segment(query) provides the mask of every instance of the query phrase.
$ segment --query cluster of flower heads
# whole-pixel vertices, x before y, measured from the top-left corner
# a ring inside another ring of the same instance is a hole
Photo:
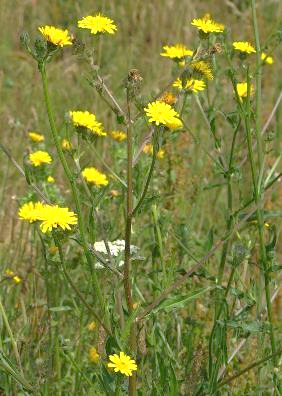
[[[114,34],[117,29],[117,27],[113,21],[109,18],[104,16],[99,13],[93,16],[87,16],[78,21],[78,27],[90,30],[91,34],[100,34],[105,33]],[[47,25],[37,28],[47,41],[56,46],[62,47],[74,44],[73,43],[73,37],[66,28],[65,30],[52,26]]]
[[[31,223],[38,221],[40,222],[40,228],[43,233],[45,233],[54,229],[60,228],[64,230],[70,230],[72,225],[77,224],[77,218],[76,214],[68,209],[69,208],[60,207],[57,205],[52,205],[44,204],[40,202],[35,202],[31,201],[24,204],[19,208],[18,215],[21,220],[25,220]]]
[[[4,273],[4,275],[5,279],[9,280],[13,280],[15,284],[18,284],[22,282],[22,281],[21,277],[15,274],[12,270],[8,269],[6,269]]]

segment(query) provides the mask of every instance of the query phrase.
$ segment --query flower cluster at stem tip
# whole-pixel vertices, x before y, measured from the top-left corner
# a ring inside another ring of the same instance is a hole
[[[106,175],[97,170],[96,168],[92,167],[88,167],[83,170],[82,173],[83,178],[89,183],[91,183],[97,186],[97,187],[104,186],[108,185],[109,182],[108,181]]]
[[[70,111],[69,114],[72,122],[76,127],[80,127],[85,128],[92,132],[94,134],[98,136],[106,136],[106,134],[103,130],[102,123],[98,122],[95,115],[87,111]]]
[[[180,128],[182,126],[182,122],[179,118],[179,115],[174,108],[170,105],[159,100],[158,100],[148,104],[148,105],[144,110],[148,117],[148,121],[156,125],[157,126],[162,125],[172,129]]]
[[[52,159],[48,152],[39,150],[40,151],[33,152],[29,154],[29,157],[28,157],[31,164],[36,167],[46,164],[50,164],[52,161]]]
[[[109,356],[110,363],[109,361],[108,366],[109,368],[113,368],[115,372],[119,372],[124,375],[127,376],[132,376],[132,372],[137,370],[137,365],[134,359],[132,359],[123,352],[120,352],[120,355],[114,354]]]

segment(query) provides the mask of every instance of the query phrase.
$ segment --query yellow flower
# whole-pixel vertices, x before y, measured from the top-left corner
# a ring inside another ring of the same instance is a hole
[[[171,92],[167,91],[168,92],[164,92],[164,94],[158,99],[161,101],[166,103],[170,105],[172,105],[176,102],[176,98]]]
[[[149,153],[147,154],[153,155],[153,145],[149,144],[146,144],[143,149],[144,154],[145,153]],[[163,159],[165,154],[165,150],[164,149],[160,149],[157,154],[156,157],[159,159]]]
[[[69,230],[72,228],[69,226],[77,224],[77,217],[75,213],[66,208],[59,207],[58,205],[54,205],[54,206],[45,204],[39,211],[38,210],[37,219],[41,221],[40,228],[43,233],[45,233],[50,230],[51,232],[53,228],[61,227],[64,230]]]
[[[237,83],[236,87],[238,94],[240,98],[245,97],[247,97],[248,84],[245,82],[240,82],[242,83]],[[251,84],[250,89],[250,95],[251,97],[254,93],[254,88],[253,84]]]
[[[89,355],[89,360],[93,363],[97,364],[99,361],[100,357],[101,356],[97,353],[96,348],[92,347],[89,350],[88,357]]]
[[[95,168],[93,167],[89,167],[91,168],[86,168],[82,171],[82,175],[87,182],[95,184],[97,186],[104,186],[108,185],[108,181],[106,175],[100,172]]]
[[[50,164],[52,161],[52,159],[48,152],[39,150],[39,151],[34,152],[29,154],[29,160],[33,166],[37,167],[43,164]]]
[[[164,53],[163,51],[160,55],[164,57],[167,57],[173,59],[181,59],[185,57],[186,56],[191,56],[193,55],[193,51],[187,48],[185,45],[181,44],[177,44],[173,46],[165,46],[163,47]]]
[[[87,325],[87,329],[90,331],[94,331],[96,327],[96,323],[93,321],[91,322]]]
[[[68,30],[64,30],[51,26],[47,25],[43,27],[39,27],[38,29],[45,38],[48,41],[57,46],[61,46],[62,47],[68,45],[72,45],[72,40],[69,34]]]
[[[117,354],[111,355],[109,357],[110,362],[108,363],[108,367],[110,368],[114,368],[115,373],[116,372],[122,372],[120,373],[126,376],[132,376],[132,372],[137,370],[137,366],[135,360],[132,359],[123,352],[120,352],[120,353],[119,357]]]
[[[261,54],[261,60],[265,61],[263,62],[269,64],[273,64],[273,62],[274,62],[272,57],[263,52]]]
[[[170,127],[173,125],[177,125],[181,127],[182,123],[179,119],[179,114],[174,110],[172,106],[168,104],[158,100],[148,104],[148,105],[144,110],[149,118],[149,123],[153,123],[157,126],[161,124]]]
[[[120,142],[121,142],[127,139],[127,136],[125,132],[121,131],[112,131],[111,134],[112,137],[116,140]]]
[[[181,89],[189,90],[195,93],[202,91],[206,88],[206,85],[204,81],[203,80],[193,79],[188,79],[184,85],[180,78],[179,78],[173,83],[173,87],[175,87]]]
[[[95,134],[99,136],[106,136],[106,132],[103,132],[102,124],[98,122],[95,115],[86,111],[70,111],[69,113],[73,124],[78,127],[83,127],[88,129]]]
[[[201,19],[193,19],[193,22],[192,20],[191,25],[198,27],[197,28],[205,33],[210,33],[214,32],[216,33],[225,31],[224,30],[224,25],[216,22],[209,18],[211,17],[208,16],[206,16]]]
[[[22,279],[18,276],[12,271],[8,269],[7,269],[4,274],[8,279],[11,279],[17,284],[21,283]]]
[[[42,208],[43,208],[43,204],[41,202],[37,202],[35,203],[31,201],[29,202],[24,204],[19,208],[18,215],[21,220],[26,220],[30,222],[31,223],[37,220],[38,220],[38,215]]]
[[[49,183],[54,183],[55,181],[54,177],[50,176],[48,176],[47,181]]]
[[[200,61],[194,61],[190,63],[190,67],[196,72],[209,80],[213,80],[214,76],[213,77],[213,72],[210,64],[202,60],[198,60]]]
[[[114,23],[114,21],[109,18],[104,16],[99,13],[98,15],[92,16],[87,16],[78,21],[78,26],[81,28],[89,29],[90,30],[92,34],[103,33],[105,33],[114,34],[117,29],[117,27]]]
[[[65,139],[63,139],[61,143],[61,146],[63,150],[67,151],[71,150],[72,146],[71,148],[71,144],[69,140]]]
[[[31,140],[35,142],[41,142],[45,140],[44,136],[43,135],[33,131],[29,131],[28,134]]]
[[[240,51],[242,53],[246,53],[250,54],[251,53],[255,53],[256,51],[254,47],[248,42],[242,42],[238,41],[240,42],[233,42],[233,45],[234,49]]]

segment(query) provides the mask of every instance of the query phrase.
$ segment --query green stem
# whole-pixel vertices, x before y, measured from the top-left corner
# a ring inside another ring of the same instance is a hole
[[[151,164],[146,181],[142,194],[137,204],[132,213],[132,216],[136,216],[135,215],[141,206],[146,196],[149,186],[153,173],[154,167],[155,167],[157,152],[156,154],[155,144],[153,147],[153,156]]]
[[[82,216],[80,201],[79,195],[77,187],[75,183],[74,177],[70,169],[66,160],[60,144],[60,140],[55,124],[53,113],[49,96],[48,91],[48,85],[45,66],[44,62],[38,64],[39,70],[41,74],[43,86],[44,96],[46,106],[51,130],[52,135],[57,151],[60,160],[71,187],[75,203],[78,219],[78,223],[80,234],[81,239],[84,252],[90,271],[94,284],[94,288],[98,298],[100,306],[103,312],[105,312],[105,306],[104,301],[98,280],[95,271],[93,271],[93,264],[91,254],[87,246],[85,235],[84,224]]]
[[[2,301],[1,296],[0,298],[0,312],[2,316],[4,322],[7,329],[14,352],[16,359],[18,365],[21,373],[23,376],[23,372],[20,357],[17,346],[17,343],[13,335],[13,333],[9,324],[9,323]]]
[[[133,163],[132,165],[133,158],[132,147],[133,141],[132,134],[130,105],[129,94],[127,90],[127,104],[128,120],[129,120],[127,128],[127,195],[126,218],[125,244],[124,273],[124,287],[129,315],[132,313],[133,309],[132,288],[130,276],[131,266],[130,248],[131,240],[131,233],[133,206]],[[129,342],[131,351],[135,358],[137,350],[136,336],[137,330],[136,324],[137,323],[133,322],[130,329],[130,338]],[[137,392],[137,379],[135,371],[130,378],[129,376],[129,388],[128,388],[130,396],[136,396]]]

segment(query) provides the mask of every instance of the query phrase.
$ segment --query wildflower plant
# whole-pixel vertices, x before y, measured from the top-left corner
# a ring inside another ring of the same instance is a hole
[[[114,47],[122,21],[116,24],[117,17],[96,12],[78,19],[67,29],[49,25],[38,27],[39,38],[32,44],[27,33],[22,36],[22,44],[36,62],[41,78],[46,114],[50,128],[42,134],[30,130],[23,169],[19,166],[28,184],[28,193],[20,200],[17,217],[21,220],[21,230],[32,230],[28,237],[36,281],[43,283],[44,297],[36,308],[45,337],[37,333],[35,375],[21,366],[24,348],[19,352],[0,300],[0,310],[9,338],[16,360],[18,368],[9,370],[26,391],[31,390],[29,382],[36,383],[36,392],[50,394],[161,394],[214,395],[233,392],[233,379],[240,379],[254,368],[271,367],[266,377],[262,368],[239,392],[247,393],[251,387],[262,392],[264,378],[269,379],[273,393],[281,390],[278,373],[280,348],[272,312],[273,295],[279,290],[275,275],[279,268],[275,254],[277,232],[274,220],[280,214],[265,208],[265,196],[279,180],[278,156],[267,169],[267,144],[262,123],[262,81],[264,68],[273,63],[270,41],[261,47],[256,12],[256,1],[252,0],[253,44],[247,41],[230,41],[230,26],[214,20],[209,14],[186,22],[185,29],[191,29],[192,40],[172,45],[157,44],[159,61],[171,68],[171,76],[162,76],[163,87],[148,87],[146,79],[137,69],[124,70],[123,80],[112,89],[108,71],[103,75],[102,39]],[[52,63],[61,62],[66,55],[83,69],[85,81],[97,94],[84,108],[87,95],[69,96],[63,110],[53,104],[54,93],[48,85]],[[25,278],[8,269],[3,276],[24,288]],[[248,339],[255,340],[253,351],[242,351],[246,364],[236,356]],[[21,298],[26,333],[31,327]],[[107,68],[115,73],[114,60],[107,58]],[[48,362],[43,371],[41,353]],[[35,376],[44,371],[44,380]],[[33,260],[35,252],[40,255],[38,260]]]

